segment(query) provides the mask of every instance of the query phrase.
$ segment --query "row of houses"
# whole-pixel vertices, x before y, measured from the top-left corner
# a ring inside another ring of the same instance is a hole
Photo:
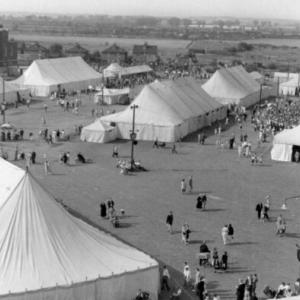
[[[19,64],[23,65],[27,65],[36,59],[55,58],[62,56],[70,57],[79,56],[88,61],[90,57],[89,51],[78,43],[69,48],[65,49],[60,53],[53,53],[46,47],[37,42],[26,44],[24,43],[20,44],[18,50],[18,60]],[[134,45],[132,50],[131,61],[136,64],[147,64],[156,62],[159,58],[158,54],[158,50],[157,46],[146,44],[140,45]],[[129,52],[125,49],[121,47],[116,44],[113,44],[107,48],[102,51],[99,58],[103,64],[109,64],[114,62],[121,64],[126,64],[129,60],[130,56]]]

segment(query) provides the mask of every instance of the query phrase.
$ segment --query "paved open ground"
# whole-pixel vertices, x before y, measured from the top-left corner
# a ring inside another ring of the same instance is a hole
[[[266,283],[276,288],[282,280],[293,283],[299,274],[299,264],[296,258],[296,244],[300,237],[299,219],[300,203],[292,199],[288,204],[289,209],[283,213],[280,209],[283,198],[298,195],[300,172],[299,165],[290,163],[278,163],[271,161],[269,153],[270,143],[264,144],[260,151],[264,151],[264,164],[260,166],[251,166],[248,159],[238,157],[236,150],[220,149],[215,146],[216,137],[210,135],[205,146],[199,146],[192,135],[178,146],[178,154],[171,154],[170,149],[152,149],[152,142],[139,142],[136,148],[136,157],[149,171],[123,176],[115,166],[117,162],[111,156],[113,144],[90,144],[81,142],[78,137],[66,142],[49,145],[38,139],[37,133],[43,127],[41,119],[44,114],[42,102],[35,102],[28,111],[24,106],[7,110],[6,119],[16,125],[25,129],[25,137],[28,138],[28,132],[33,132],[36,139],[19,143],[20,149],[27,151],[36,150],[37,160],[41,163],[43,153],[47,153],[52,162],[53,175],[44,176],[42,163],[31,167],[32,174],[57,198],[92,222],[151,255],[169,266],[172,271],[172,285],[182,283],[182,270],[184,261],[188,261],[194,273],[197,263],[195,255],[198,250],[200,240],[206,239],[210,248],[216,246],[220,252],[227,250],[229,254],[229,270],[225,273],[215,273],[209,268],[201,270],[208,280],[209,292],[220,294],[222,299],[232,299],[237,280],[253,273],[259,274],[258,295],[262,297],[262,289]],[[63,111],[49,100],[46,118],[48,128],[53,129],[59,128],[71,132],[75,124],[89,124],[92,120],[90,111],[94,103],[86,97],[78,115]],[[282,212],[288,221],[287,235],[281,238],[275,235],[275,222],[263,223],[256,219],[255,206],[258,201],[262,201],[267,194],[272,195],[271,214],[273,219]],[[111,196],[115,201],[117,209],[125,209],[126,217],[121,220],[122,228],[113,228],[107,220],[102,220],[99,216],[99,202]],[[73,156],[80,151],[87,157],[93,160],[92,164],[64,166],[56,162],[61,151],[70,151]],[[232,223],[236,233],[234,241],[229,245],[223,247],[220,234],[223,224]],[[180,180],[190,175],[194,177],[194,194],[180,195]],[[204,191],[208,193],[208,202],[206,211],[196,211],[195,206],[197,193]],[[192,230],[190,245],[185,245],[181,242],[180,227],[187,220]],[[166,231],[165,218],[170,209],[175,213],[175,232],[172,236]],[[120,155],[127,159],[130,152],[130,142],[119,141]],[[1,147],[13,158],[14,142],[2,143]],[[234,125],[222,134],[224,138],[232,133],[239,134],[239,129]],[[184,292],[183,299],[196,299],[191,289]],[[247,132],[254,145],[257,137],[249,126]],[[169,299],[164,292],[160,299]],[[24,161],[17,164],[24,166]]]

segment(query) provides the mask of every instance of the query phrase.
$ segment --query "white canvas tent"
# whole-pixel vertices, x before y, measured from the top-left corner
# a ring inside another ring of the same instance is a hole
[[[254,72],[249,73],[251,77],[255,80],[260,83],[262,83],[264,79],[264,76],[258,72],[256,71],[252,71]]]
[[[154,82],[144,87],[132,104],[138,105],[135,115],[135,124],[137,131],[137,140],[157,140],[167,142],[173,142],[213,122],[214,120],[226,117],[226,109],[201,89],[200,85],[190,80],[182,80],[176,82],[172,81]],[[100,119],[107,124],[114,122],[118,130],[118,137],[124,139],[129,139],[132,125],[132,109],[129,107],[123,111],[115,114],[104,116]]]
[[[284,95],[290,95],[294,96],[296,91],[299,87],[299,83],[298,78],[294,78],[286,82],[281,83],[279,86],[279,94]]]
[[[108,66],[108,67],[103,70],[103,74],[105,78],[114,77],[119,77],[121,72],[123,68],[118,64],[117,63],[113,63]]]
[[[33,96],[43,97],[47,97],[54,91],[58,91],[59,88],[68,91],[74,91],[88,89],[90,85],[94,86],[98,85],[101,78],[101,74],[97,72],[91,67],[80,57],[68,57],[64,58],[35,60],[20,77],[12,82],[18,85],[18,86],[30,89]]]
[[[104,88],[102,93],[102,91],[95,94],[95,103],[96,103],[102,102],[102,95],[103,97],[103,103],[108,105],[121,104],[128,104],[129,102],[129,100],[130,88],[116,89],[109,89],[105,88]]]
[[[273,146],[271,152],[271,157],[273,160],[282,161],[292,161],[294,158],[294,152],[296,151],[300,151],[300,126],[297,126],[296,128],[290,129],[283,130],[283,131],[275,135],[273,141]]]
[[[96,120],[96,121],[89,125],[82,128],[80,139],[83,141],[89,142],[102,143],[106,143],[115,140],[117,136],[117,131],[115,127],[109,125],[104,123],[99,119]]]
[[[20,101],[23,97],[28,98],[29,96],[29,89],[23,88],[23,89],[14,84],[9,81],[7,81],[3,80],[4,79],[0,77],[0,100],[2,103],[3,99],[3,81],[4,81],[4,99],[6,103],[16,103],[14,102],[18,101],[18,93],[19,95]]]
[[[281,83],[289,81],[293,79],[297,80],[298,82],[299,78],[299,74],[297,73],[280,72],[275,72],[274,75],[274,80],[277,84],[277,82]]]
[[[243,106],[248,107],[258,102],[260,97],[260,86],[250,75],[242,66],[237,66],[230,68],[224,68],[217,70],[207,82],[202,85],[203,89],[212,97],[218,101],[223,104],[235,103]]]
[[[78,300],[87,299],[91,300],[106,299],[115,300],[132,299],[140,287],[151,292],[151,299],[157,300],[159,277],[158,263],[147,255],[142,252],[91,226],[79,219],[71,215],[47,192],[39,184],[30,174],[0,158],[0,239],[1,243],[0,254],[0,299],[19,299]]]
[[[136,65],[138,66],[134,66],[123,68],[121,71],[120,76],[128,76],[138,74],[144,74],[153,72],[153,69],[147,65]]]
[[[113,63],[108,66],[108,67],[104,69],[103,73],[105,78],[116,77],[121,78],[121,77],[133,75],[138,74],[144,74],[148,73],[153,72],[153,69],[147,65],[141,65],[126,67],[122,67],[118,64],[117,63]]]

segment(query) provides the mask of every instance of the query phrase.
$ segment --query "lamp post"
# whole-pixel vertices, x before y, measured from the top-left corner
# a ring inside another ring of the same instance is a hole
[[[133,105],[129,107],[133,110],[132,128],[130,135],[131,143],[131,161],[130,159],[131,170],[135,169],[134,168],[134,163],[135,165],[134,158],[134,146],[136,141],[135,124],[135,111],[138,107],[138,105],[134,105],[136,104]]]
[[[3,122],[4,124],[6,120],[5,113],[6,108],[5,97],[5,82],[3,77],[2,79],[2,99],[1,110],[3,118]]]
[[[261,104],[262,96],[262,88],[263,84],[261,82],[260,84],[260,88],[259,101],[260,105]]]

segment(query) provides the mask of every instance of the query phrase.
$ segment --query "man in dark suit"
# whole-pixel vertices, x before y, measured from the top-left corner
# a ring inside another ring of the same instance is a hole
[[[236,299],[239,300],[243,300],[244,298],[245,288],[245,284],[242,279],[239,279],[239,283],[236,289]]]

